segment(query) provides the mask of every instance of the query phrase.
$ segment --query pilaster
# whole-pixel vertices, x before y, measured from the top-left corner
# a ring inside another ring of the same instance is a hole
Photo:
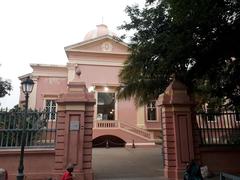
[[[92,161],[92,139],[93,117],[93,107],[95,103],[94,95],[87,92],[85,84],[81,82],[69,82],[68,87],[68,92],[59,96],[61,97],[57,100],[58,108],[57,130],[56,135],[55,159],[54,176],[60,178],[66,167],[70,163],[75,165],[74,171],[74,175],[76,179],[81,180],[93,180]]]
[[[183,172],[186,168],[186,164],[191,160],[194,159],[193,134],[192,130],[191,113],[191,104],[189,96],[187,94],[187,88],[182,84],[178,81],[174,80],[167,88],[164,93],[159,96],[158,101],[158,106],[161,106],[162,110],[162,118],[163,140],[163,145],[164,167],[164,172],[165,176],[169,179],[183,179]]]

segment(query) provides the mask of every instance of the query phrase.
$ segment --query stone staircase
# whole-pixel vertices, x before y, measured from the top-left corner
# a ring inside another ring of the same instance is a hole
[[[145,140],[149,140],[149,141],[154,139],[153,134],[143,129],[129,125],[126,123],[120,122],[119,125],[119,127],[123,129],[123,130],[141,137],[147,139]]]
[[[124,140],[125,141],[127,146],[133,145],[133,143],[136,145],[155,145],[154,141],[154,137],[152,133],[140,128],[128,124],[124,122],[114,121],[104,121],[100,120],[102,121],[96,121],[94,122],[93,133],[93,138],[100,137],[98,136],[105,135],[111,135],[116,136]]]

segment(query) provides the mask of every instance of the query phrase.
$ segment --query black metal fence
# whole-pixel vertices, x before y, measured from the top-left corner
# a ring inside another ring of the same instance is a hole
[[[220,172],[220,180],[240,180],[240,176],[230,174],[222,172]]]
[[[25,129],[26,135],[26,143],[25,148],[42,147],[54,147],[55,142],[56,130],[56,119],[48,119],[49,115],[49,112],[28,111],[26,119],[23,111],[13,112],[4,110],[0,110],[0,148],[20,148],[21,144],[21,139],[23,135],[23,129]]]
[[[240,114],[235,112],[223,112],[219,113],[197,113],[196,116],[197,129],[195,129],[199,132],[202,146],[203,145],[234,145],[239,144],[240,146]]]

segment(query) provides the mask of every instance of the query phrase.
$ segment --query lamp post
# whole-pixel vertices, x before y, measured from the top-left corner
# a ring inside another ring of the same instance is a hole
[[[22,124],[23,125],[21,143],[21,147],[20,158],[18,170],[17,180],[23,180],[24,178],[24,165],[23,161],[24,159],[24,152],[26,137],[26,131],[25,126],[27,115],[28,107],[28,103],[29,95],[32,91],[34,84],[33,80],[28,77],[21,82],[22,91],[25,95],[25,105],[24,118]]]

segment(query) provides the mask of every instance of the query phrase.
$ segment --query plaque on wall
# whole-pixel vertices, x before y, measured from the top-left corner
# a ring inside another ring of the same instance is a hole
[[[70,131],[78,131],[80,129],[80,125],[79,121],[70,121]]]

